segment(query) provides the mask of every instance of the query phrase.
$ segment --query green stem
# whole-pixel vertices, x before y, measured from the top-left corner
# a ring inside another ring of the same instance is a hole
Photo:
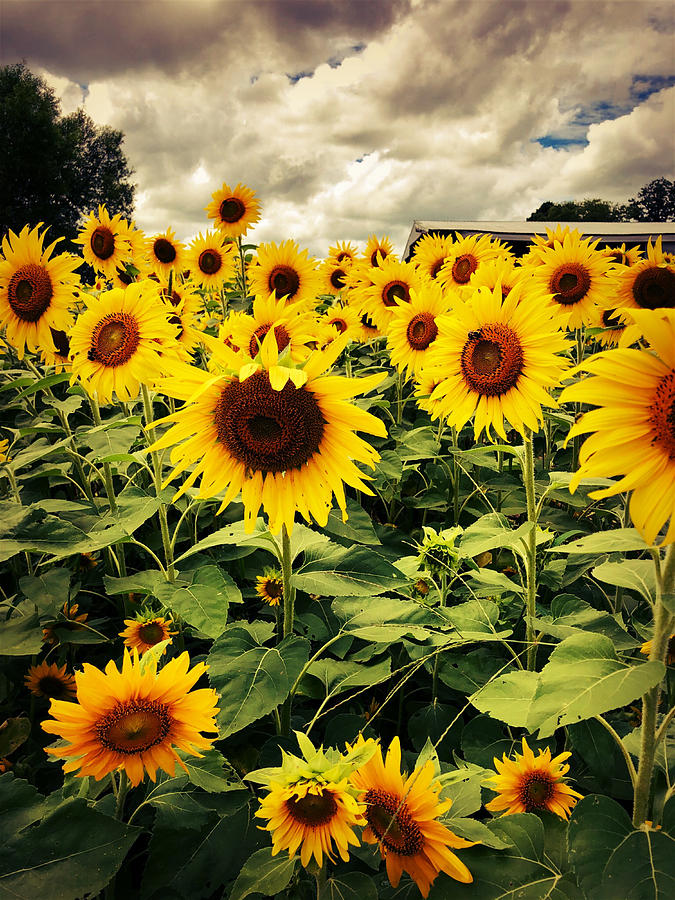
[[[533,622],[536,612],[536,596],[537,592],[536,571],[536,538],[537,514],[535,493],[533,437],[531,430],[526,428],[523,446],[523,456],[522,465],[524,484],[526,492],[528,522],[530,526],[529,539],[527,543],[526,566],[526,616],[527,668],[530,672],[535,670],[537,649],[535,641],[535,631]]]
[[[248,293],[246,273],[246,267],[241,236],[237,236],[237,243],[239,255],[242,291],[243,299],[248,300]]]
[[[282,542],[280,562],[282,570],[283,590],[283,638],[293,635],[295,594],[295,588],[291,585],[292,569],[291,546],[290,537],[285,525],[282,525]],[[292,695],[290,692],[281,709],[281,733],[285,735],[290,734]]]
[[[167,581],[174,582],[176,577],[174,565],[174,559],[173,546],[169,532],[167,510],[167,506],[161,500],[162,484],[161,465],[158,452],[152,449],[151,457],[154,476],[156,496],[160,499],[160,504],[158,512],[163,546],[164,548],[166,573]],[[143,401],[145,422],[145,429],[152,443],[155,441],[155,434],[153,408],[148,389],[145,384],[141,384],[141,389]]]
[[[615,730],[600,714],[594,717],[608,732],[614,740],[624,759],[631,781],[633,788],[635,788],[637,777],[637,773],[630,755],[627,750],[620,736]]]
[[[657,714],[661,693],[660,683],[642,697],[642,717],[640,755],[634,794],[633,825],[638,828],[648,818],[655,753],[657,742]],[[662,572],[656,565],[657,583],[657,593],[654,617],[654,629],[649,657],[649,661],[659,661],[665,664],[668,653],[673,618],[663,602],[663,595],[672,593],[675,588],[675,544],[669,545]]]
[[[116,500],[113,481],[112,470],[109,462],[103,462],[104,474],[104,483],[111,513],[115,515],[118,513],[118,506]],[[114,567],[110,565],[112,576],[118,575],[126,576],[126,566],[124,544],[117,544],[114,551],[117,571],[114,571]],[[102,422],[98,400],[96,392],[92,394],[88,395],[94,423],[96,427],[100,427]],[[112,557],[113,552],[112,549],[108,549]]]

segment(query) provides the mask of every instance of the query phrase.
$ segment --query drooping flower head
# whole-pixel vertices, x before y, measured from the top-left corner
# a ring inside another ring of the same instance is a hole
[[[11,231],[2,239],[2,254],[0,258],[0,327],[5,326],[7,340],[17,351],[21,359],[27,347],[32,352],[43,349],[48,353],[56,352],[53,332],[67,333],[74,319],[68,307],[74,302],[75,288],[79,281],[74,271],[81,262],[74,256],[67,253],[52,255],[58,240],[44,247],[46,231],[39,234],[40,225],[31,230],[26,225],[18,236]]]
[[[662,545],[675,542],[675,310],[662,309],[655,312],[631,309],[630,315],[649,345],[649,349],[618,348],[602,352],[583,361],[579,369],[591,372],[590,376],[564,390],[560,400],[593,404],[599,407],[583,414],[570,430],[567,440],[579,434],[590,433],[580,449],[579,466],[570,483],[570,490],[574,491],[584,477],[620,478],[609,487],[588,494],[595,500],[631,490],[630,515],[633,523],[648,544],[653,544],[662,527],[669,522]]]
[[[245,357],[235,360],[225,347],[213,345],[214,354],[220,349],[231,367],[213,375],[193,367],[184,367],[162,382],[159,389],[186,402],[179,411],[163,420],[174,424],[153,446],[157,449],[175,446],[170,457],[176,469],[169,479],[189,468],[193,469],[178,492],[179,496],[201,477],[198,497],[214,497],[224,492],[220,511],[241,493],[247,530],[252,530],[261,503],[268,515],[270,529],[277,533],[284,524],[290,534],[296,510],[309,522],[311,517],[325,527],[334,495],[346,518],[344,483],[371,494],[356,461],[372,467],[380,455],[354,432],[358,430],[381,436],[387,435],[382,421],[347,401],[351,398],[374,387],[383,379],[381,374],[359,379],[324,374],[343,350],[347,340],[345,336],[332,342],[324,352],[315,351],[302,369],[282,364],[271,332],[264,338],[258,359],[243,364]]]
[[[194,756],[201,756],[200,750],[210,749],[216,737],[206,738],[201,732],[216,733],[217,694],[210,688],[191,690],[208,667],[200,662],[189,670],[190,660],[187,652],[168,662],[157,672],[157,660],[141,661],[136,650],[132,654],[125,648],[121,672],[112,660],[103,672],[87,662],[76,675],[77,703],[53,700],[49,711],[53,718],[42,722],[42,729],[67,741],[66,746],[45,748],[49,754],[69,760],[64,766],[64,772],[76,772],[79,777],[92,776],[97,780],[118,769],[124,769],[135,787],[147,773],[154,783],[158,768],[173,777],[177,763],[186,768],[176,753],[176,748]]]
[[[394,256],[389,256],[377,267],[371,268],[367,274],[368,281],[364,281],[361,287],[356,289],[362,312],[368,315],[382,332],[386,332],[394,310],[399,303],[410,303],[412,289],[419,290],[426,281],[413,263],[400,262]]]
[[[558,406],[547,390],[557,385],[568,364],[560,354],[567,349],[567,342],[554,321],[550,305],[544,296],[531,294],[525,297],[520,284],[513,288],[506,298],[502,298],[501,288],[498,284],[493,291],[480,289],[465,303],[457,299],[450,314],[438,319],[439,334],[425,362],[422,374],[427,383],[437,383],[426,407],[430,413],[443,415],[449,423],[459,429],[473,416],[475,438],[485,429],[489,436],[492,427],[505,440],[504,419],[523,436],[526,428],[537,431],[543,419],[542,406]]]
[[[499,795],[486,805],[486,809],[506,815],[518,813],[533,813],[547,810],[564,819],[568,819],[572,808],[582,795],[568,786],[564,781],[564,777],[569,770],[569,765],[563,762],[571,756],[571,752],[564,752],[553,758],[549,747],[535,755],[523,737],[521,755],[516,750],[514,761],[504,754],[502,760],[494,758],[494,764],[498,774],[487,780],[487,785]]]
[[[260,220],[261,214],[261,205],[254,191],[242,183],[238,183],[235,188],[231,188],[224,182],[222,187],[212,194],[212,201],[205,209],[209,218],[214,219],[214,225],[223,235],[234,238],[245,234],[251,226]]]
[[[470,847],[473,843],[457,836],[438,819],[452,806],[452,800],[439,800],[441,787],[434,779],[434,765],[431,759],[408,775],[401,773],[401,752],[399,738],[395,737],[390,744],[385,761],[379,744],[371,759],[358,769],[351,780],[352,785],[359,790],[361,802],[365,805],[364,815],[368,824],[363,833],[363,841],[378,844],[386,864],[387,874],[393,887],[397,888],[403,872],[407,872],[416,883],[423,897],[427,897],[432,884],[441,871],[463,884],[474,880],[467,867],[452,850]],[[366,743],[360,736],[356,748]]]

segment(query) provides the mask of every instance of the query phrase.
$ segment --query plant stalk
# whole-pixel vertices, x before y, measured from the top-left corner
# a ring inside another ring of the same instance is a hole
[[[176,576],[174,565],[174,553],[168,525],[167,506],[161,500],[162,484],[161,465],[158,452],[153,450],[151,456],[155,485],[156,494],[160,502],[158,513],[159,517],[161,534],[165,557],[166,580],[174,583]],[[152,443],[155,441],[155,434],[153,408],[148,389],[145,384],[141,384],[141,389],[143,401],[145,422],[145,429]]]
[[[536,538],[537,514],[535,493],[534,466],[533,435],[530,429],[526,429],[523,445],[523,457],[522,464],[524,485],[526,490],[527,514],[530,531],[527,545],[526,564],[526,618],[527,670],[534,671],[536,666],[536,656],[537,650],[533,620],[536,614],[536,597],[537,591],[536,568]]]
[[[293,635],[295,594],[295,589],[291,584],[292,570],[291,543],[289,534],[284,523],[282,527],[282,542],[280,562],[282,571],[283,589],[283,638]],[[282,705],[280,718],[281,724],[281,734],[290,735],[292,695],[292,691]]]

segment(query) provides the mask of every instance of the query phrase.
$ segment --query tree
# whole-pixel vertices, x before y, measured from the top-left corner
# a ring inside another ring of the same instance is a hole
[[[67,116],[61,116],[59,101],[44,79],[31,72],[23,62],[0,67],[0,222],[0,236],[10,229],[17,232],[27,224],[34,226],[41,222],[51,226],[50,237],[75,238],[81,217],[103,202],[111,214],[120,213],[130,218],[133,210],[134,185],[128,181],[132,173],[122,149],[123,133],[107,126],[97,126],[82,109]]]
[[[527,221],[576,221],[580,222],[597,221],[605,222],[630,220],[630,210],[624,205],[614,203],[597,198],[578,201],[569,201],[558,203],[550,201],[545,202],[527,218]]]
[[[628,202],[636,207],[638,220],[643,221],[663,222],[675,220],[675,182],[669,180],[662,176],[646,184],[638,193],[637,197]]]

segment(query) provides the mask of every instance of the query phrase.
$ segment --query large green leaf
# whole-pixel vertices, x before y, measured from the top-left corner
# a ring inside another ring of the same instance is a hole
[[[196,801],[185,788],[189,786],[188,777],[180,776],[176,778],[169,778],[160,782],[150,789],[145,799],[145,803],[163,811],[163,820],[169,827],[199,830],[208,822],[211,813]]]
[[[156,584],[153,593],[162,604],[173,611],[208,637],[215,638],[222,633],[227,623],[229,603],[241,601],[241,593],[231,577],[214,565],[207,565],[188,573],[192,579],[188,584],[182,578],[173,583],[161,582]]]
[[[444,618],[433,610],[411,601],[387,597],[375,597],[364,599],[350,597],[344,598],[340,597],[333,602],[332,609],[339,620],[344,631],[368,641],[381,642],[393,642],[407,635],[423,640],[428,636],[430,627],[449,627]]]
[[[378,900],[378,892],[375,884],[369,876],[361,872],[349,872],[345,873],[336,873],[329,877],[317,896],[317,900]]]
[[[32,784],[22,779],[15,777],[13,773],[8,772],[0,775],[0,819],[3,825],[3,829],[8,836],[13,835],[42,817],[45,805],[45,799]]]
[[[387,657],[370,666],[359,662],[324,659],[314,662],[309,668],[306,675],[320,682],[323,691],[322,696],[329,698],[339,693],[358,687],[369,685],[374,685],[388,678],[391,673],[391,660]]]
[[[346,502],[348,517],[346,522],[342,522],[342,512],[338,509],[332,509],[329,515],[327,524],[324,530],[328,533],[358,543],[369,545],[377,545],[381,543],[372,525],[370,517],[355,500],[348,498]]]
[[[297,855],[291,858],[284,852],[273,857],[270,846],[257,851],[246,861],[239,874],[229,896],[231,900],[242,900],[252,894],[270,896],[275,896],[285,889],[293,876],[298,860]]]
[[[625,588],[638,592],[647,600],[653,602],[656,595],[656,582],[655,567],[652,560],[639,560],[629,559],[618,562],[605,562],[592,570],[592,575],[599,580],[608,584]]]
[[[59,806],[37,825],[16,835],[7,834],[8,840],[0,846],[0,897],[4,900],[32,900],[49,895],[49,900],[75,900],[87,894],[93,896],[105,887],[119,868],[141,829],[126,825],[89,807],[84,799],[73,799]]]
[[[445,614],[448,620],[456,630],[458,638],[465,641],[484,640],[498,640],[510,635],[511,629],[496,629],[499,618],[499,607],[492,601],[485,599],[475,599],[446,609]]]
[[[603,634],[611,639],[616,649],[623,650],[634,648],[640,644],[621,626],[619,618],[603,610],[598,610],[582,599],[568,594],[560,594],[552,600],[550,615],[533,619],[534,628],[540,632],[552,635],[561,640],[576,634],[587,632]]]
[[[587,897],[597,900],[663,900],[675,896],[675,838],[665,832],[648,829],[635,830],[627,813],[616,801],[602,795],[590,795],[581,800],[573,809],[568,832],[569,859],[577,878]]]
[[[510,725],[518,727],[526,725],[528,718],[532,699],[539,684],[540,676],[534,672],[519,670],[500,677],[488,683],[475,695],[471,699],[472,704],[482,712],[487,713],[493,717]]]
[[[633,551],[638,550],[647,551],[649,547],[635,528],[622,528],[601,532],[596,532],[571,542],[551,548],[547,552],[574,554],[593,554],[608,553],[616,551]]]
[[[176,559],[177,564],[193,555],[215,547],[235,545],[243,550],[242,555],[246,555],[253,552],[257,548],[264,548],[274,552],[275,542],[262,518],[257,518],[252,532],[246,531],[244,522],[239,522],[214,531],[206,537],[189,547],[181,556]]]
[[[269,713],[284,701],[309,656],[309,641],[296,636],[288,636],[277,647],[266,647],[261,644],[254,629],[244,623],[229,625],[215,642],[209,655],[209,677],[212,685],[220,695],[220,711],[218,718],[221,739],[239,731],[247,725]]]
[[[403,573],[382,556],[373,550],[355,546],[349,549],[339,548],[331,549],[328,553],[305,563],[293,576],[293,583],[297,588],[306,592],[325,596],[346,597],[378,595],[389,589],[401,589],[409,582]]]

